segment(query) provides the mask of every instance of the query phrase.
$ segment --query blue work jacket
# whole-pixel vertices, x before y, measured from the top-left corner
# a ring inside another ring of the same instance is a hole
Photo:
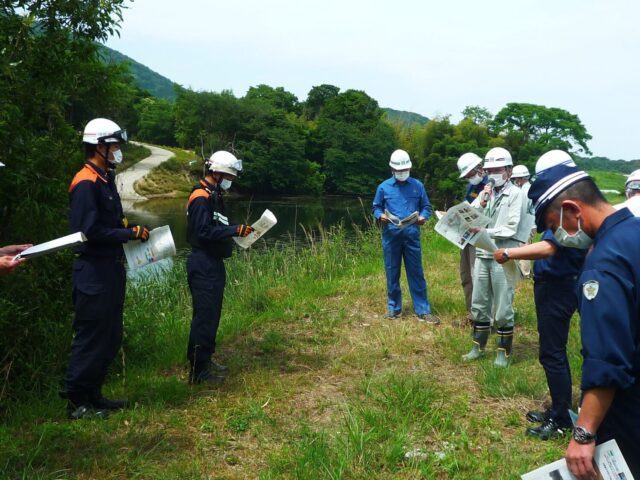
[[[399,182],[393,176],[380,184],[377,189],[373,202],[373,214],[375,218],[379,220],[381,215],[387,210],[394,215],[402,219],[417,211],[422,218],[429,219],[432,213],[432,207],[423,184],[417,179],[410,177],[404,182]],[[397,231],[397,227],[391,224],[387,224],[384,230]],[[417,228],[413,225],[406,228]]]

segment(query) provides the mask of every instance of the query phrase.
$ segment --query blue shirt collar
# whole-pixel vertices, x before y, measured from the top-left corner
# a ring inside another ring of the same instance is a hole
[[[601,239],[616,225],[629,218],[633,218],[634,216],[628,208],[622,208],[614,213],[605,218],[605,219],[596,233],[594,240],[594,243],[596,243]]]

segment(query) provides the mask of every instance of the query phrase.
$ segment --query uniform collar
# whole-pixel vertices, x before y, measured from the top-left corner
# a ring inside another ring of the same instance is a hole
[[[211,193],[215,191],[216,190],[216,186],[208,182],[206,179],[202,178],[201,180],[200,178],[200,183],[205,189]]]
[[[613,227],[629,218],[635,218],[628,208],[622,208],[605,218],[605,219],[596,233],[594,240],[594,242],[597,242],[605,236]]]
[[[108,178],[107,174],[104,170],[90,162],[86,162],[85,167],[93,172],[98,175],[98,176],[103,182],[108,183]]]

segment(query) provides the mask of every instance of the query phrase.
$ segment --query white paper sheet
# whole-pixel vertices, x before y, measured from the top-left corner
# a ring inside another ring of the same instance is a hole
[[[88,240],[82,232],[76,232],[76,233],[55,239],[41,244],[35,245],[23,251],[14,258],[14,261],[23,258],[33,258],[77,245]]]
[[[270,210],[266,209],[260,218],[255,223],[251,225],[254,231],[245,237],[233,237],[234,241],[242,248],[245,249],[249,248],[252,244],[260,238],[278,222],[275,216]]]
[[[632,480],[634,479],[615,440],[610,440],[596,447],[594,455],[594,461],[600,474],[598,478],[604,480]],[[562,459],[520,476],[522,480],[575,480],[576,478],[569,470],[564,459]]]
[[[490,219],[471,206],[466,201],[450,208],[442,218],[436,223],[435,231],[446,238],[460,249],[465,248],[470,242],[473,246],[478,240],[481,244],[485,244],[488,237],[481,233],[489,223]],[[495,244],[492,249],[495,250]],[[489,237],[492,245],[493,243]]]
[[[176,254],[175,244],[169,226],[167,225],[151,230],[148,241],[143,243],[139,240],[126,242],[123,247],[129,268],[133,269],[145,266]]]

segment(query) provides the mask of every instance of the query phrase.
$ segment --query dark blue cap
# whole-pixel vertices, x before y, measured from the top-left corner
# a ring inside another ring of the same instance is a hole
[[[547,207],[563,192],[576,183],[590,177],[587,173],[574,166],[564,165],[561,164],[542,171],[537,175],[536,180],[532,183],[527,196],[532,200],[535,210],[535,218],[537,230],[540,233],[546,229],[544,222],[544,214]]]

